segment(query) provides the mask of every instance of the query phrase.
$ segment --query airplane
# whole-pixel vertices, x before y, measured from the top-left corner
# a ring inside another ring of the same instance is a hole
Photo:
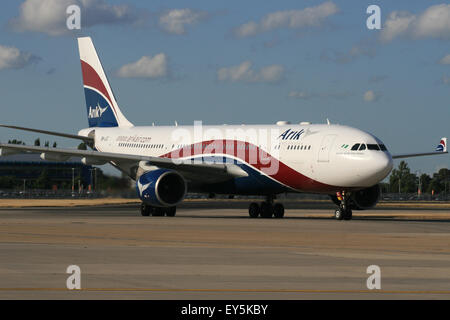
[[[393,159],[422,156],[447,154],[447,138],[443,137],[435,151],[429,152],[391,155],[382,141],[372,134],[356,128],[335,124],[314,124],[307,122],[292,124],[286,121],[279,121],[272,125],[229,125],[207,126],[196,123],[192,126],[134,126],[121,111],[90,37],[79,37],[78,43],[89,128],[81,129],[77,134],[73,134],[8,125],[0,125],[7,128],[29,131],[80,140],[86,143],[92,150],[80,150],[8,144],[0,143],[0,155],[20,153],[40,153],[42,159],[52,161],[65,161],[74,156],[82,157],[82,162],[87,165],[100,165],[109,163],[135,180],[137,193],[141,201],[140,212],[142,216],[176,216],[176,205],[184,200],[187,191],[194,193],[237,195],[257,195],[265,198],[261,203],[253,202],[249,204],[248,213],[251,218],[283,218],[285,210],[283,204],[275,201],[277,195],[284,193],[306,193],[327,194],[336,205],[334,216],[337,220],[352,220],[352,210],[363,210],[375,207],[380,197],[379,183],[393,170]]]

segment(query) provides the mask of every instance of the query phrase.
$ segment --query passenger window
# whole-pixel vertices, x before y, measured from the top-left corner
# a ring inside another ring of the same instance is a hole
[[[353,151],[359,150],[358,149],[360,145],[358,142],[357,144],[353,145],[351,149]]]
[[[366,149],[366,145],[365,144],[361,144],[359,150],[360,151],[365,150]]]

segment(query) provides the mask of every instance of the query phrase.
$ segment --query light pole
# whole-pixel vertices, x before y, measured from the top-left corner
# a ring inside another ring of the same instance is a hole
[[[91,189],[93,193],[95,191],[95,187],[97,178],[96,170],[98,169],[95,167],[90,169],[88,170],[90,170],[91,182]],[[94,181],[93,179],[93,175],[92,171],[94,171]]]
[[[93,179],[92,169],[93,171],[92,167],[90,170],[89,168],[90,174],[90,180],[89,189],[89,193],[93,192],[92,191]]]
[[[75,168],[72,168],[72,195],[74,195],[74,172]]]
[[[422,191],[421,178],[421,172],[422,171],[418,170],[416,171],[416,175],[418,175],[418,180],[419,178],[418,185],[418,199],[420,200],[421,195]]]

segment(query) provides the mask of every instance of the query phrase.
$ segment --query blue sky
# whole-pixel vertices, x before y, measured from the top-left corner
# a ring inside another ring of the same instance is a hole
[[[427,151],[435,147],[440,137],[449,135],[448,124],[450,117],[450,56],[445,59],[450,53],[450,8],[441,1],[226,1],[170,1],[36,0],[18,1],[3,1],[0,13],[0,71],[1,123],[26,126],[66,132],[75,132],[87,126],[80,67],[76,43],[76,36],[87,35],[92,37],[124,114],[136,125],[181,123],[191,125],[195,119],[207,124],[274,123],[278,120],[301,121],[324,123],[328,117],[331,122],[353,126],[371,132],[382,140],[393,153]],[[448,167],[448,156],[408,159],[411,169],[430,173],[442,167]],[[65,30],[65,12],[59,8],[67,3],[78,3],[82,8],[80,32]],[[133,74],[131,66],[144,57],[149,61],[159,54],[163,54],[164,68],[156,74],[150,63],[141,75]],[[375,3],[381,7],[382,30],[368,30],[366,26],[366,7]],[[31,144],[36,136],[8,130],[0,129],[0,141],[18,137]],[[41,136],[41,140],[50,139],[65,147],[75,146],[78,142]],[[181,20],[172,20],[175,13],[181,14]],[[243,32],[245,26],[252,26],[251,32]],[[16,56],[5,48],[15,48]]]

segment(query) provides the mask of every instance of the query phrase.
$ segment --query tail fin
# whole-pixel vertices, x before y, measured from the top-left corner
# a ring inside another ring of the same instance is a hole
[[[114,127],[118,126],[122,127],[133,126],[125,117],[120,110],[118,106],[115,98],[92,41],[90,37],[78,38],[79,53],[80,57],[87,112],[89,127]]]
[[[439,144],[436,148],[436,151],[441,152],[447,152],[447,139],[448,138],[444,137],[442,138],[441,139]]]

